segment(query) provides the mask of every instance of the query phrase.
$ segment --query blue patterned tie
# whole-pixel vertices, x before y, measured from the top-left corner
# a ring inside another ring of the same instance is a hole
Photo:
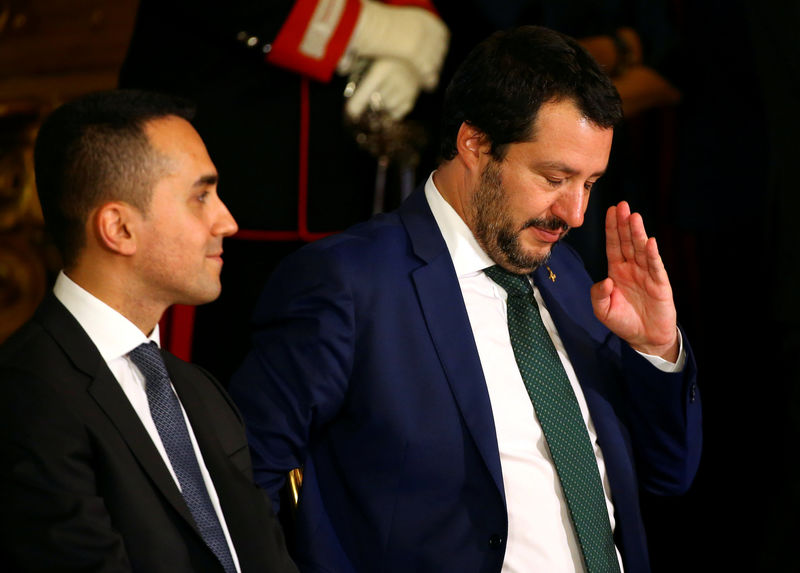
[[[540,423],[558,474],[584,558],[587,573],[618,573],[619,567],[602,485],[594,452],[576,397],[553,343],[543,324],[532,288],[526,276],[513,274],[497,266],[485,269],[485,273],[508,293],[507,312],[511,343],[520,372]]]
[[[228,544],[203,479],[196,455],[193,448],[179,401],[172,388],[167,371],[156,342],[142,343],[128,355],[144,375],[146,382],[146,393],[152,417],[180,485],[181,491],[203,539],[222,564],[227,573],[237,573]]]

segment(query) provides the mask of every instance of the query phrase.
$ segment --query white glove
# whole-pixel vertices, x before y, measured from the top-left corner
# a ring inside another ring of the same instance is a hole
[[[439,17],[424,9],[411,6],[397,6],[387,5],[371,0],[363,0],[358,20],[344,57],[340,63],[339,73],[348,73],[348,62],[354,61],[356,57],[383,58],[394,58],[406,61],[417,74],[422,88],[432,91],[437,85],[440,71],[449,43],[449,30]]]
[[[379,58],[374,61],[354,92],[347,102],[345,108],[346,112],[353,120],[357,120],[369,105],[373,110],[387,112],[393,120],[400,120],[412,109],[420,90],[420,83],[416,74],[405,61],[392,58]]]

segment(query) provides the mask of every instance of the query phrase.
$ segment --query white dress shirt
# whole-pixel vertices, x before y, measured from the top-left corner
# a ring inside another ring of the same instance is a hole
[[[131,350],[148,341],[153,341],[160,346],[159,327],[155,327],[148,339],[141,330],[121,314],[75,283],[61,271],[53,288],[55,296],[76,319],[95,345],[133,407],[171,474],[179,490],[180,486],[151,415],[145,389],[145,377],[127,355]],[[183,410],[184,417],[194,451],[198,461],[203,479],[229,546],[236,569],[240,571],[238,558],[229,533],[216,490],[207,469],[188,418]]]
[[[506,313],[506,292],[482,271],[495,263],[482,249],[463,220],[437,191],[431,174],[425,186],[426,197],[452,258],[467,311],[489,393],[497,436],[508,517],[508,534],[502,573],[527,573],[538,570],[552,573],[584,571],[583,558],[559,479],[537,417],[518,368],[511,345]],[[581,387],[552,319],[536,286],[531,282],[543,323],[554,344],[574,392],[593,447],[604,490],[612,531],[615,526],[614,508],[603,457]],[[676,365],[657,357],[645,355],[653,364],[665,371],[679,370],[685,358],[681,348],[681,357]]]

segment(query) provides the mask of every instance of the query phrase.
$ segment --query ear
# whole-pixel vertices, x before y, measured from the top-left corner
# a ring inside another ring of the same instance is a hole
[[[456,140],[456,145],[459,157],[469,169],[477,168],[482,170],[484,162],[488,159],[491,148],[491,144],[486,136],[482,131],[466,122],[463,122],[459,129]]]
[[[126,256],[133,255],[136,251],[136,225],[142,218],[138,210],[129,204],[119,201],[114,201],[102,205],[97,209],[93,218],[95,235],[102,248]]]

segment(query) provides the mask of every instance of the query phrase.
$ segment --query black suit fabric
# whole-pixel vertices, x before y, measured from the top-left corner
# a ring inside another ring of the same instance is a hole
[[[0,497],[3,565],[13,571],[84,572],[223,573],[222,566],[200,537],[178,488],[138,416],[92,341],[65,307],[51,294],[28,323],[0,348]],[[286,552],[282,533],[263,492],[252,483],[252,469],[241,417],[223,389],[206,371],[162,352],[174,386],[188,416],[216,491],[243,572],[296,572]]]

